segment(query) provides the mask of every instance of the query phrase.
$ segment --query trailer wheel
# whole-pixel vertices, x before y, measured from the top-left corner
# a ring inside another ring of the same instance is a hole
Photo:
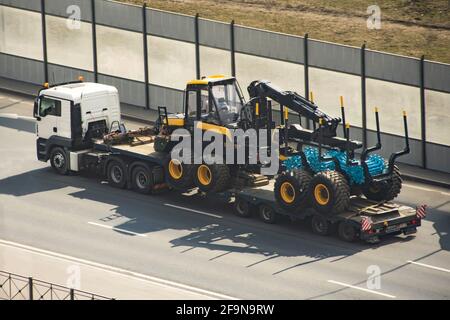
[[[247,218],[251,217],[251,216],[253,212],[253,206],[247,201],[241,198],[237,197],[236,198],[234,204],[234,211],[236,215],[240,217]]]
[[[69,172],[68,165],[68,161],[66,152],[62,148],[58,147],[56,147],[52,149],[50,156],[50,162],[52,167],[58,174],[63,175],[67,175]]]
[[[354,226],[349,223],[345,221],[341,221],[343,222],[340,222],[338,228],[338,232],[339,238],[347,242],[353,242],[355,241],[357,236],[357,232]]]
[[[131,182],[133,190],[140,193],[145,194],[149,194],[152,192],[153,188],[153,178],[152,173],[149,169],[148,167],[141,165],[137,165],[137,166],[133,168],[131,176]]]
[[[126,187],[127,181],[126,165],[125,162],[119,159],[114,159],[116,160],[112,160],[108,163],[107,170],[107,174],[108,184],[112,186],[113,187],[122,189]]]
[[[398,167],[394,165],[394,170],[390,179],[380,182],[376,183],[372,183],[367,187],[364,188],[363,191],[364,194],[368,199],[376,201],[390,201],[397,197],[401,190],[402,186],[402,180],[400,172]]]
[[[317,173],[311,180],[309,192],[312,202],[312,206],[319,212],[323,214],[337,214],[348,208],[350,201],[350,187],[345,177],[341,174],[332,170],[328,170],[326,171]]]
[[[319,214],[314,214],[311,219],[311,227],[314,233],[324,236],[329,235],[330,231],[331,231],[330,224],[325,217]]]
[[[196,166],[194,177],[195,184],[201,191],[206,192],[215,193],[223,191],[227,189],[229,185],[231,177],[229,169],[227,165],[223,164],[202,164]]]
[[[297,210],[302,209],[307,207],[309,203],[308,194],[308,188],[312,178],[311,174],[309,172],[299,169],[301,170],[294,170],[290,172],[284,172],[278,176],[275,182],[274,191],[275,197],[278,204],[282,207],[287,210]]]
[[[169,185],[175,189],[181,190],[190,188],[194,186],[193,178],[193,174],[194,166],[191,164],[187,164],[183,163],[176,159],[169,159],[166,164],[166,170],[167,178]]]
[[[269,224],[273,224],[276,223],[277,217],[277,215],[274,209],[270,206],[265,204],[261,204],[258,209],[259,212],[259,216],[262,221]]]

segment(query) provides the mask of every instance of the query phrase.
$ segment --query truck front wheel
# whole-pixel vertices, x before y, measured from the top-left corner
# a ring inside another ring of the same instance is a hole
[[[126,164],[122,161],[119,159],[115,159],[117,160],[113,160],[108,164],[107,169],[107,176],[108,182],[111,186],[122,189],[126,187],[127,179],[126,168]]]
[[[50,162],[53,169],[59,174],[63,175],[67,175],[69,172],[68,165],[68,161],[66,152],[62,148],[58,147],[56,147],[52,149],[50,156]]]

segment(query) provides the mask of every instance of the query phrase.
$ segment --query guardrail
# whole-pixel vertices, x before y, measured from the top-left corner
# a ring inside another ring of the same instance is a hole
[[[112,300],[114,299],[103,296],[63,286],[28,277],[21,276],[16,274],[3,271],[0,271],[0,300]]]

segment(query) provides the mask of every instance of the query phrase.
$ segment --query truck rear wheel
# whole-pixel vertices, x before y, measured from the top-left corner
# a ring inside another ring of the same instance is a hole
[[[315,214],[312,216],[311,223],[311,227],[313,232],[320,235],[324,236],[329,235],[330,231],[331,231],[330,224],[325,217],[319,214]]]
[[[58,174],[63,175],[67,175],[69,172],[68,166],[69,168],[68,158],[66,153],[63,148],[57,147],[56,147],[52,149],[50,156],[50,162],[52,167]]]
[[[367,187],[364,188],[363,191],[364,194],[368,199],[376,201],[390,201],[397,197],[401,190],[402,186],[402,180],[400,172],[398,167],[394,165],[394,170],[392,174],[391,178],[385,181],[372,183]]]
[[[310,194],[312,205],[317,211],[323,214],[338,214],[348,208],[350,201],[350,187],[345,177],[336,171],[330,170],[317,173],[311,180],[309,192]]]
[[[227,165],[223,164],[201,164],[196,167],[194,178],[195,184],[201,191],[206,192],[215,193],[223,191],[227,189],[229,185],[231,177],[229,169]]]
[[[249,202],[239,197],[236,197],[234,204],[234,211],[236,215],[240,217],[247,218],[251,217],[254,208],[253,207]]]
[[[297,210],[302,209],[307,207],[309,203],[308,194],[308,189],[310,182],[312,178],[310,173],[304,170],[294,170],[291,172],[284,172],[277,177],[274,188],[274,193],[278,204],[282,207],[287,210]]]
[[[272,224],[276,223],[277,217],[277,215],[274,209],[270,206],[265,204],[261,204],[258,209],[260,218],[263,222],[270,224]]]
[[[125,162],[120,159],[114,159],[116,160],[112,160],[108,163],[107,170],[107,174],[108,184],[112,186],[113,187],[122,189],[126,187],[127,183],[127,179],[126,166]]]
[[[140,193],[145,194],[149,194],[152,192],[153,186],[153,176],[151,170],[146,166],[142,165],[138,165],[133,168],[131,176],[131,182],[133,190]]]
[[[341,221],[343,222],[340,222],[338,228],[338,232],[339,238],[347,242],[352,242],[356,240],[357,232],[354,226],[349,223],[345,221]]]
[[[167,178],[169,185],[175,189],[181,190],[191,188],[194,184],[193,179],[193,175],[194,165],[190,164],[186,164],[176,159],[169,159],[166,165],[166,170]]]

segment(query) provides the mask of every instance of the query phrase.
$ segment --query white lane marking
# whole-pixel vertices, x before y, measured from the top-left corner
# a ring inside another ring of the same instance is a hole
[[[0,117],[2,117],[12,119],[19,119],[31,121],[35,121],[35,118],[26,116],[19,116],[18,114],[0,113]]]
[[[106,225],[93,222],[88,222],[88,224],[100,227],[117,231],[132,235],[143,237],[148,237],[144,234],[138,233],[127,230]]]
[[[20,102],[21,100],[14,99],[12,98],[8,98],[8,100],[14,103]]]
[[[192,209],[183,207],[170,204],[166,203],[164,205],[166,206],[175,208],[192,212],[200,214],[217,218],[222,218],[222,216],[217,215],[210,213],[205,212]]]
[[[444,272],[450,273],[450,270],[448,269],[443,268],[430,265],[413,261],[407,261],[408,263],[417,265],[428,268]]]
[[[236,300],[240,299],[233,297],[188,285],[143,274],[132,271],[95,262],[62,254],[57,253],[42,249],[13,242],[0,239],[0,244],[19,248],[43,255],[51,256],[56,258],[68,260],[78,263],[94,267],[121,274],[125,276],[136,278],[170,288],[176,288],[182,290],[199,294],[207,295],[213,298],[219,299]]]
[[[421,187],[409,184],[404,183],[401,185],[408,187],[424,191],[439,193],[442,195],[450,196],[450,193],[440,191],[427,188],[423,187]]]
[[[332,280],[328,280],[329,283],[331,283],[354,289],[355,289],[379,295],[390,298],[396,298],[396,296],[368,289],[359,287],[344,283]]]

